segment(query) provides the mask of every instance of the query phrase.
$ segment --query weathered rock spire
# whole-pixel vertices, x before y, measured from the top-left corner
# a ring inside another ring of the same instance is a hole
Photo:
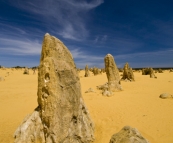
[[[108,85],[109,91],[117,91],[122,90],[122,88],[120,82],[120,78],[118,69],[114,60],[114,58],[111,54],[107,54],[104,59],[105,63],[105,69],[108,81]]]
[[[45,34],[43,42],[41,55],[40,64],[38,72],[38,90],[37,94],[38,98],[38,108],[29,116],[25,119],[23,123],[19,126],[14,135],[15,139],[15,143],[19,143],[21,142],[28,143],[32,142],[37,143],[37,142],[46,143],[89,143],[94,140],[93,128],[94,128],[87,109],[83,101],[78,73],[72,56],[71,54],[64,44],[58,39],[48,34]]]
[[[128,63],[125,64],[123,70],[124,68],[122,79],[123,80],[135,81],[133,72],[132,67],[131,69]]]

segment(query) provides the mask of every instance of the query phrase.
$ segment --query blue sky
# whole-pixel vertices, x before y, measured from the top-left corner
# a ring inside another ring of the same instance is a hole
[[[113,55],[116,63],[118,67],[123,67],[126,62],[129,62],[131,67],[173,67],[173,0],[100,0],[0,0],[0,65],[7,67],[16,66],[26,66],[30,67],[39,65],[42,42],[45,33],[48,33],[60,39],[68,48],[72,53],[77,67],[84,68],[87,63],[90,67],[95,66],[100,67],[104,67],[104,56],[109,53]]]

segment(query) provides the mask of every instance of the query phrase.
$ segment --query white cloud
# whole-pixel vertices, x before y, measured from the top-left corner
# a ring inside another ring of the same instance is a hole
[[[86,38],[88,36],[89,32],[87,28],[85,23],[86,23],[87,12],[92,9],[98,6],[104,2],[103,0],[93,0],[90,2],[85,1],[87,0],[79,0],[81,1],[73,0],[48,0],[50,1],[44,0],[40,0],[30,1],[28,0],[24,1],[16,0],[14,3],[12,0],[8,0],[10,1],[12,5],[16,6],[16,7],[33,14],[36,19],[36,16],[38,21],[38,19],[43,23],[45,23],[49,25],[50,32],[59,34],[60,35],[64,38],[68,39],[77,40],[82,40]]]
[[[0,38],[1,48],[0,47],[1,54],[3,53],[11,55],[37,55],[41,53],[41,43],[40,43],[37,41],[31,41],[27,39],[12,39]]]
[[[94,43],[97,44],[98,43],[102,43],[106,42],[106,41],[108,37],[107,35],[98,35],[100,36],[96,36],[95,40],[94,38]]]
[[[103,0],[94,0],[89,3],[88,3],[85,1],[80,1],[80,2],[76,0],[69,0],[71,1],[67,0],[63,0],[65,1],[71,5],[79,9],[82,9],[87,10],[92,9],[98,6],[104,2]]]
[[[85,52],[78,48],[75,48],[69,51],[72,53],[74,59],[77,59],[89,61],[98,61],[103,60],[104,57],[100,56],[91,55],[91,54]]]

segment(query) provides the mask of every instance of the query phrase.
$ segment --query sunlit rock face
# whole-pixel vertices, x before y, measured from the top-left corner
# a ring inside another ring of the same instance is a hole
[[[111,54],[107,54],[104,59],[105,65],[105,69],[108,81],[108,90],[111,92],[117,91],[121,91],[122,89],[120,82],[119,70],[118,69],[114,60],[114,58]]]
[[[38,71],[38,90],[37,94],[38,98],[38,108],[24,122],[19,126],[14,135],[15,139],[15,143],[24,142],[28,143],[32,142],[58,143],[89,143],[94,140],[94,135],[93,133],[94,129],[93,124],[90,118],[89,113],[84,103],[81,92],[81,87],[80,82],[75,63],[72,56],[70,52],[64,44],[58,39],[48,34],[46,34],[43,41],[42,48],[40,63]],[[32,115],[34,116],[34,120],[30,119]],[[27,130],[23,127],[27,125]],[[28,138],[32,135],[32,139]],[[37,123],[34,123],[36,119]]]

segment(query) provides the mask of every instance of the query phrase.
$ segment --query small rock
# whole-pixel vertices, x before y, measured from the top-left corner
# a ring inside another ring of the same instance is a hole
[[[105,84],[97,86],[97,89],[100,90],[108,90],[108,83],[105,83]]]
[[[162,93],[159,97],[163,99],[172,98],[173,98],[173,95],[172,95],[168,93]]]
[[[85,92],[85,93],[94,92],[96,92],[91,88],[90,88],[86,91]]]
[[[111,91],[106,90],[102,92],[103,97],[104,96],[108,96],[109,97],[113,95]]]

